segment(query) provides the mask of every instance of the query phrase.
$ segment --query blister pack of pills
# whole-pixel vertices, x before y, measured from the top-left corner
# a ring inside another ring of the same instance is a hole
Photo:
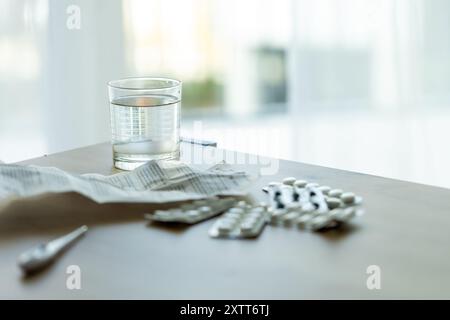
[[[362,203],[362,198],[351,192],[345,192],[340,189],[333,189],[327,186],[321,186],[316,183],[311,183],[304,180],[298,180],[292,176],[284,179],[282,183],[273,182],[262,189],[269,194],[270,202],[270,206],[269,210],[271,214],[270,220],[272,225],[282,225],[287,227],[295,225],[300,228],[316,231],[334,228],[338,227],[357,216],[362,215],[363,211],[360,207]]]
[[[145,214],[145,219],[152,221],[172,223],[177,223],[194,224],[206,220],[223,212],[237,203],[236,199],[232,198],[227,198],[221,199],[216,197],[206,199],[193,201],[192,203],[182,205],[177,208],[165,210],[157,210],[152,214]]]
[[[209,231],[209,236],[216,238],[255,238],[261,233],[265,226],[269,222],[270,214],[267,205],[262,203],[258,205],[251,205],[241,200],[237,205],[227,210],[212,226]]]

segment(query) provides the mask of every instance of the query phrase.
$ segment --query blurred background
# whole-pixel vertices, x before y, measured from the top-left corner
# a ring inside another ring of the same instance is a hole
[[[123,77],[145,75],[174,77],[183,81],[182,133],[186,136],[199,136],[195,126],[201,120],[202,138],[218,141],[219,147],[429,184],[450,187],[450,153],[447,143],[450,127],[450,0],[123,0],[0,0],[0,160],[11,162],[110,140],[109,109],[106,81]],[[74,7],[79,9],[80,28],[68,29],[67,22]]]

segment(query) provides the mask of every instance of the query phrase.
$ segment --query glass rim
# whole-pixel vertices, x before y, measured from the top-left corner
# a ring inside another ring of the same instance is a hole
[[[108,87],[125,90],[143,91],[154,90],[164,90],[176,88],[182,84],[182,81],[176,79],[164,77],[152,77],[145,76],[141,77],[127,77],[119,79],[111,80],[107,82]],[[153,88],[136,88],[124,86],[121,86],[119,83],[123,81],[127,81],[128,80],[136,80],[165,81],[169,81],[174,83],[170,85]]]

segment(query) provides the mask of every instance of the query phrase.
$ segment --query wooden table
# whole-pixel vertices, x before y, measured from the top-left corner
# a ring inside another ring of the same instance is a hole
[[[236,299],[369,298],[450,298],[450,190],[300,163],[280,160],[278,174],[259,178],[250,193],[257,201],[266,199],[260,188],[267,182],[293,176],[352,191],[364,197],[366,214],[349,227],[342,230],[318,233],[268,226],[257,240],[221,240],[208,238],[207,232],[213,221],[207,221],[185,229],[149,226],[141,219],[146,206],[120,205],[98,205],[74,194],[43,196],[10,204],[0,216],[0,298],[53,298],[62,299],[99,298],[103,299],[116,298]],[[19,253],[37,243],[62,234],[82,224],[87,224],[90,228],[87,234],[56,263],[43,273],[29,279],[22,279],[15,262]],[[101,144],[30,160],[22,163],[57,167],[75,173],[95,172],[105,174],[112,173],[111,149],[109,144]],[[68,290],[66,286],[66,267],[77,264],[81,269],[82,290]],[[381,290],[369,290],[366,285],[368,265],[378,265],[381,269]]]

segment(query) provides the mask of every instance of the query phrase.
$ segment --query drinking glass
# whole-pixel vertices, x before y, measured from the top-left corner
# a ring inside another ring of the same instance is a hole
[[[132,170],[150,160],[179,159],[180,152],[179,147],[180,114],[182,87],[181,81],[165,78],[138,77],[134,78],[127,78],[108,82],[112,137],[113,158],[115,167],[124,170]]]

